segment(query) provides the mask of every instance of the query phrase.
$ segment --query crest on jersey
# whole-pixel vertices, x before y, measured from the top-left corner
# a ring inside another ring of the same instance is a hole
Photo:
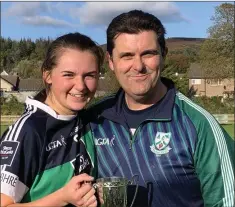
[[[168,133],[162,132],[157,132],[154,142],[150,147],[151,151],[157,155],[157,156],[161,156],[162,154],[166,154],[172,149],[169,147],[169,143],[171,139],[171,134],[169,131]]]

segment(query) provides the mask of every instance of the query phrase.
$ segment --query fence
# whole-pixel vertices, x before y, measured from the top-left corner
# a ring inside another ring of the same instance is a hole
[[[215,117],[220,124],[230,124],[234,123],[234,114],[214,114],[213,116]],[[7,115],[9,116],[1,115],[1,125],[8,125],[13,123],[21,116]]]
[[[230,124],[234,123],[234,114],[214,114],[213,116],[215,117],[220,124]]]
[[[20,116],[16,115],[6,115],[8,116],[4,115],[1,115],[1,120],[0,118],[1,122],[1,125],[9,125],[15,122]]]

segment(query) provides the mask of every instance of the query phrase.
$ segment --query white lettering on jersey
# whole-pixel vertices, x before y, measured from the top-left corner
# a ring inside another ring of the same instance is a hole
[[[78,126],[73,129],[75,130],[70,133],[70,136],[74,136],[79,130],[80,129],[82,128],[79,128]]]
[[[19,180],[18,176],[17,176],[14,174],[6,171],[2,171],[1,174],[1,193],[3,193],[11,197],[16,202],[20,202],[23,197],[27,192],[29,188],[24,184],[20,181]]]
[[[115,135],[112,135],[114,136],[110,139],[111,138],[95,138],[95,145],[98,146],[106,145],[110,146],[114,146]]]
[[[55,149],[59,147],[67,145],[66,144],[66,143],[63,136],[61,134],[61,139],[59,140],[53,141],[49,143],[46,147],[46,151],[52,151],[50,150]]]
[[[78,134],[75,134],[73,138],[74,141],[77,142],[78,142]]]
[[[11,166],[13,161],[19,145],[19,142],[17,141],[2,141],[0,148],[0,155],[1,161],[1,165],[6,165]]]
[[[79,127],[78,126],[76,127],[75,128],[74,132],[72,132],[71,131],[70,136],[73,136],[73,140],[76,142],[80,141],[78,139],[80,138],[78,134],[78,131],[83,128],[81,127],[83,126]]]

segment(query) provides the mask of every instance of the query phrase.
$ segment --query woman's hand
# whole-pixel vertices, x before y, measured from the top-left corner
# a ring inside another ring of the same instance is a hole
[[[62,188],[61,189],[61,195],[63,202],[64,200],[63,206],[68,204],[70,203],[78,207],[82,206],[83,207],[93,207],[97,206],[97,201],[95,195],[95,190],[92,186],[90,182],[94,180],[94,178],[84,173],[84,174],[79,175],[75,176]]]
[[[82,191],[82,189],[87,187],[88,184],[90,188],[91,186],[91,190],[83,196],[82,200],[78,202],[79,206],[90,207],[96,207],[97,205],[97,200],[95,194],[96,191],[95,190],[91,183],[85,183],[81,185],[83,186],[78,190],[80,190]]]

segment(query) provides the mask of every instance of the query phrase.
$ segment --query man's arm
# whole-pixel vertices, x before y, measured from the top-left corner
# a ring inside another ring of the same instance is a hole
[[[196,146],[194,157],[195,165],[195,169],[201,184],[201,189],[204,201],[204,206],[217,207],[234,207],[234,146],[235,142],[227,133],[218,123],[212,116],[206,121],[202,121],[198,130],[198,140]]]

